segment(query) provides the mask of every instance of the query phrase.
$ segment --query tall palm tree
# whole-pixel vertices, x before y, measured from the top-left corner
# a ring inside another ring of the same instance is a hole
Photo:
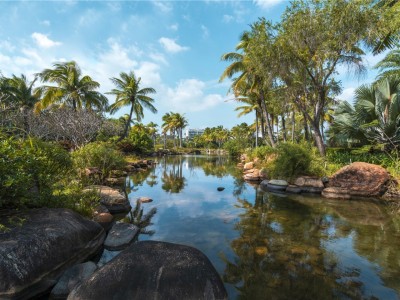
[[[106,97],[96,90],[100,87],[100,84],[87,75],[83,76],[81,70],[75,61],[69,61],[71,62],[60,63],[56,63],[53,65],[54,69],[46,69],[36,75],[44,82],[47,82],[53,85],[45,85],[39,88],[39,89],[43,96],[40,102],[36,103],[35,110],[38,112],[54,104],[71,106],[74,111],[82,109],[95,110],[103,111],[107,107],[108,101]]]
[[[152,113],[156,113],[157,109],[153,105],[154,99],[147,95],[156,93],[155,89],[149,87],[145,88],[141,88],[140,85],[141,78],[139,76],[137,79],[133,71],[132,70],[129,74],[124,72],[120,72],[120,78],[114,78],[109,79],[117,86],[108,93],[116,96],[116,99],[114,103],[110,105],[109,110],[112,115],[121,108],[125,106],[130,106],[130,109],[128,121],[125,126],[125,128],[123,133],[119,140],[125,139],[128,135],[129,125],[132,119],[133,114],[135,113],[136,118],[139,122],[143,117],[143,107],[149,109]]]
[[[180,147],[182,147],[183,133],[183,129],[187,127],[188,125],[188,121],[184,116],[179,113],[173,113],[172,116],[172,121],[176,130],[177,131],[180,145]]]

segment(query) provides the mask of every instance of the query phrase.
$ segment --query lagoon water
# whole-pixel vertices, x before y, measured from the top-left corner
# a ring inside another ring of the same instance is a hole
[[[154,207],[158,209],[147,229],[153,231],[154,235],[140,234],[139,240],[157,240],[184,244],[196,247],[206,254],[221,276],[231,299],[400,299],[400,216],[391,213],[388,207],[374,202],[329,200],[318,197],[301,195],[291,196],[265,192],[257,186],[244,182],[233,161],[229,157],[215,156],[175,156],[159,158],[154,168],[130,176],[128,190],[131,203],[134,208],[139,196],[149,196],[155,201],[141,205],[145,214]],[[218,191],[217,187],[224,187],[224,191]]]

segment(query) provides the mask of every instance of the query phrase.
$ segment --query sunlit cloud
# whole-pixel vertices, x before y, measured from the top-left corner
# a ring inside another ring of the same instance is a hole
[[[55,41],[54,41],[48,38],[47,35],[40,33],[34,32],[31,36],[35,42],[39,47],[45,48],[49,48],[61,45],[63,43]]]
[[[201,25],[202,35],[203,39],[207,39],[209,36],[209,31],[207,27],[203,25]]]
[[[169,38],[163,37],[159,39],[159,43],[163,46],[166,51],[172,53],[176,53],[184,51],[189,50],[189,47],[178,45],[175,40]]]
[[[157,9],[163,13],[168,13],[172,11],[172,6],[171,2],[159,1],[152,1],[152,3]]]
[[[224,102],[224,98],[219,94],[206,94],[205,91],[207,87],[206,83],[200,80],[196,79],[185,79],[181,80],[175,88],[168,88],[167,93],[168,105],[173,109],[179,112],[186,112],[202,111],[208,109]]]
[[[268,9],[269,8],[285,1],[286,0],[253,0],[254,3],[258,6],[264,9]]]

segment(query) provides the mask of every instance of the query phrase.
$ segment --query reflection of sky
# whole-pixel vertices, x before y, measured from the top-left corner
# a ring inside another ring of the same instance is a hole
[[[353,233],[343,238],[331,239],[326,242],[324,246],[327,250],[335,254],[338,263],[338,267],[342,273],[350,275],[348,276],[343,276],[337,281],[340,283],[346,283],[346,281],[350,280],[363,283],[363,295],[369,299],[383,299],[387,300],[392,299],[399,299],[397,292],[394,290],[385,286],[378,274],[379,274],[380,269],[378,265],[372,263],[358,254],[354,250],[354,231]]]
[[[150,203],[143,204],[144,214],[154,207],[158,210],[152,220],[154,224],[147,229],[156,231],[153,236],[142,235],[139,239],[144,240],[148,239],[179,243],[195,247],[205,253],[220,274],[224,274],[225,264],[221,256],[232,262],[237,259],[229,244],[239,237],[239,232],[234,228],[244,210],[237,207],[238,203],[237,198],[233,193],[238,190],[235,178],[230,175],[219,177],[206,174],[200,166],[196,166],[193,159],[184,158],[172,158],[178,165],[166,164],[166,170],[169,175],[174,170],[175,174],[179,174],[179,169],[185,180],[185,187],[178,193],[165,192],[162,188],[162,183],[151,187],[146,181],[129,195],[133,208],[138,197],[145,196],[151,197],[154,201]],[[314,223],[321,217],[322,224],[330,224],[320,230],[328,239],[323,246],[327,251],[337,257],[340,268],[344,271],[357,269],[361,270],[357,278],[344,277],[343,281],[353,279],[364,283],[365,296],[379,295],[380,299],[398,299],[394,290],[385,287],[379,276],[379,268],[355,252],[353,245],[353,237],[337,238],[337,229],[335,225],[339,220],[338,216],[326,213],[326,200],[318,197],[296,196],[299,200],[280,194],[276,196],[259,191],[257,200],[267,204],[269,218],[278,217],[276,221],[270,221],[269,226],[273,232],[284,235],[289,234],[291,226],[297,227],[308,222]],[[238,197],[251,203],[255,204],[256,192],[257,188],[245,183]],[[151,173],[157,176],[156,181],[161,183],[164,170],[164,165],[161,161]],[[231,285],[226,284],[230,297],[237,294]],[[323,205],[325,213],[319,214],[319,210],[313,208]],[[224,187],[224,191],[218,192],[217,187]],[[302,236],[295,237],[301,243]],[[197,162],[202,158],[196,157]],[[304,219],[310,219],[304,223]]]
[[[151,197],[154,201],[143,205],[145,214],[152,207],[157,207],[157,213],[152,220],[153,224],[149,229],[155,230],[155,234],[151,236],[141,236],[140,240],[149,239],[180,243],[196,247],[206,254],[218,271],[222,274],[225,264],[219,257],[222,252],[229,259],[233,259],[233,254],[230,248],[230,242],[239,235],[233,228],[240,210],[235,207],[236,199],[233,195],[234,185],[234,178],[230,175],[219,178],[212,176],[206,176],[203,170],[190,164],[186,159],[182,158],[182,166],[175,165],[176,174],[181,166],[183,176],[186,180],[186,185],[180,193],[170,193],[162,190],[161,185],[150,187],[145,181],[142,186],[137,186],[138,190],[129,195],[130,200],[133,207],[137,198],[143,196]],[[159,176],[156,181],[161,182],[164,169],[162,162],[156,166],[155,175]],[[167,164],[167,173],[174,168]],[[225,187],[224,191],[218,192],[217,187]]]

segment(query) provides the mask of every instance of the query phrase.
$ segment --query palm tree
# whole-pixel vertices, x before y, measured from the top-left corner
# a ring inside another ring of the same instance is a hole
[[[147,95],[157,93],[154,89],[149,87],[147,88],[141,88],[140,85],[141,77],[137,78],[132,70],[129,74],[124,72],[120,72],[120,78],[111,78],[111,81],[115,84],[116,88],[111,90],[108,94],[116,95],[116,99],[114,103],[110,105],[109,110],[111,114],[115,113],[117,111],[121,108],[125,106],[130,106],[130,111],[128,121],[125,126],[124,131],[122,135],[119,139],[119,141],[127,137],[128,135],[129,125],[132,119],[133,113],[135,113],[136,118],[139,122],[143,117],[143,107],[148,108],[151,112],[156,113],[157,109],[153,105],[154,99]]]
[[[396,49],[391,51],[387,54],[385,58],[376,64],[375,68],[379,69],[380,74],[379,74],[377,79],[379,80],[387,78],[394,77],[400,78],[400,49]]]
[[[384,144],[386,149],[389,150],[400,145],[400,79],[386,79],[370,85],[363,85],[358,88],[355,93],[355,102],[354,107],[345,102],[340,104],[334,115],[334,120],[331,126],[330,131],[331,135],[339,134],[348,140],[356,140],[363,143],[367,141],[374,144],[378,143]]]
[[[180,147],[182,147],[183,131],[184,128],[188,126],[188,120],[184,117],[185,116],[178,113],[173,113],[173,115],[172,115],[174,127],[175,127],[178,134],[179,141],[180,145]]]
[[[153,141],[153,147],[155,147],[156,139],[157,129],[158,125],[156,123],[152,122],[151,122],[146,125],[147,130]]]
[[[34,86],[36,79],[29,82],[25,75],[21,74],[20,77],[14,75],[10,78],[3,78],[1,85],[1,93],[4,97],[3,109],[10,110],[18,110],[22,116],[23,120],[23,128],[25,134],[29,132],[28,115],[35,105],[39,100],[40,96],[40,92],[38,89],[34,90]]]
[[[54,85],[45,85],[39,88],[39,89],[43,96],[40,102],[35,105],[35,111],[38,112],[52,105],[66,105],[72,107],[74,111],[84,109],[93,110],[93,109],[101,111],[107,107],[108,101],[106,97],[99,92],[95,91],[100,87],[100,84],[87,75],[83,76],[81,70],[75,61],[69,61],[71,62],[60,63],[56,63],[53,65],[54,69],[46,69],[36,75],[44,82],[47,82]]]

